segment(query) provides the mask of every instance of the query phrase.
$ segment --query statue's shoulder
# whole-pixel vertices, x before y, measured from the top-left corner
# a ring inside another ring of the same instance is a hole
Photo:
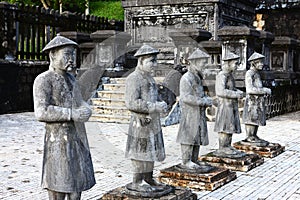
[[[253,75],[257,74],[257,72],[251,69],[249,69],[248,71],[247,69],[246,75],[251,76],[255,76]]]
[[[221,71],[217,74],[217,78],[224,78],[228,77],[228,73],[224,72],[225,71]]]
[[[128,76],[126,79],[126,82],[131,82],[134,81],[132,82],[141,81],[144,79],[143,76],[139,71],[136,70],[134,71],[130,74]]]
[[[52,78],[53,76],[54,78],[54,72],[50,70],[48,70],[40,74],[36,77],[35,82],[43,82],[48,80]]]
[[[189,82],[193,81],[195,78],[193,74],[194,73],[192,73],[188,71],[188,72],[185,73],[181,78],[182,81]]]

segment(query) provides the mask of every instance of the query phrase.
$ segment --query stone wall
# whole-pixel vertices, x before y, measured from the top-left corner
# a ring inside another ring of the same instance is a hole
[[[278,9],[258,10],[257,13],[259,13],[263,14],[263,19],[265,22],[265,27],[264,25],[265,30],[271,32],[276,36],[288,36],[296,39],[300,39],[300,7],[296,7],[294,8]]]
[[[34,80],[37,75],[48,69],[48,62],[34,62],[30,61],[16,62],[11,62],[0,60],[0,114],[16,112],[29,111],[33,111],[33,93],[32,89]]]

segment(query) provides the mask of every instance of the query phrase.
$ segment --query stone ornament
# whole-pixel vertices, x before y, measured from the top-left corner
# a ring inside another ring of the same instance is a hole
[[[94,171],[85,128],[84,123],[88,120],[92,113],[89,106],[82,98],[80,89],[73,75],[67,72],[68,68],[74,68],[76,59],[75,54],[77,43],[61,36],[57,36],[44,48],[44,52],[49,50],[50,63],[49,70],[37,76],[33,86],[34,109],[37,120],[44,122],[46,127],[44,146],[42,182],[42,187],[48,190],[49,199],[63,199],[66,197],[71,200],[80,199],[82,191],[88,190],[95,185]]]
[[[213,153],[217,156],[233,158],[238,158],[247,155],[231,146],[232,139],[232,135],[241,133],[240,121],[239,117],[238,104],[238,99],[243,98],[243,92],[239,90],[235,87],[235,81],[233,75],[234,71],[237,69],[239,56],[229,51],[223,58],[222,69],[216,77],[216,81],[215,86],[216,94],[218,98],[218,105],[215,123],[214,131],[218,132],[219,138],[219,149]]]
[[[241,142],[243,143],[250,144],[256,146],[266,146],[270,143],[260,138],[257,135],[258,126],[266,126],[266,116],[265,99],[265,95],[270,95],[272,91],[268,88],[263,87],[260,75],[259,76],[259,71],[262,70],[263,66],[264,55],[254,52],[248,60],[250,63],[250,69],[246,72],[245,77],[246,95],[246,99],[244,107],[243,116],[243,122],[245,125],[246,135],[247,135],[246,139]]]
[[[126,78],[125,95],[125,101],[126,107],[130,110],[132,114],[129,126],[125,157],[131,159],[133,170],[133,179],[132,183],[126,185],[126,190],[128,194],[140,197],[157,197],[162,196],[171,192],[173,188],[162,183],[157,182],[153,177],[154,161],[163,161],[165,158],[165,151],[163,138],[160,121],[160,113],[166,112],[167,105],[164,101],[160,101],[158,93],[158,89],[155,81],[151,74],[154,69],[157,65],[157,55],[159,51],[147,45],[143,45],[135,54],[138,58],[138,63],[136,69]]]
[[[210,171],[214,168],[202,162],[198,161],[200,145],[208,145],[208,141],[207,124],[205,111],[207,107],[212,105],[212,99],[205,94],[204,92],[202,80],[203,80],[203,73],[205,69],[209,55],[201,50],[197,48],[189,57],[190,64],[188,67],[188,71],[182,77],[180,81],[180,99],[181,117],[179,129],[177,137],[177,143],[181,143],[182,159],[182,164],[178,167],[185,171],[195,171],[199,173],[205,173]]]

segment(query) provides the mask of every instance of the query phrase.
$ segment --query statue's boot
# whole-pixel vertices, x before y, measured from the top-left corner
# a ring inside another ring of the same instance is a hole
[[[214,168],[211,166],[207,164],[206,165],[203,163],[199,162],[198,158],[199,155],[200,145],[187,145],[181,144],[182,156],[182,166],[187,169],[190,170],[194,170],[198,172],[199,173],[206,173],[212,171]],[[202,164],[200,165],[199,163],[200,163]]]
[[[193,160],[195,160],[195,158],[193,159],[193,153],[197,150],[194,150],[193,145],[191,145],[181,144],[182,160],[182,166],[188,169],[197,169],[201,167],[196,163]],[[199,152],[199,149],[198,150]]]
[[[127,189],[143,193],[153,193],[161,191],[156,188],[157,187],[152,186],[144,180],[145,173],[135,173],[133,176],[133,180],[132,184],[128,185],[127,184]]]
[[[245,124],[246,134],[247,136],[245,140],[243,141],[248,142],[254,144],[252,145],[261,146],[268,146],[269,144],[269,142],[258,137],[257,134],[258,126],[254,125],[251,125],[247,124],[246,126]]]
[[[242,157],[246,155],[244,152],[238,150],[231,146],[232,138],[232,134],[223,133],[219,133],[219,148],[216,152],[216,154],[217,156],[233,158],[238,158]]]
[[[144,179],[146,183],[147,183],[153,187],[158,191],[162,191],[167,189],[168,187],[169,186],[163,183],[161,183],[157,181],[153,178],[153,170],[152,172],[148,172],[144,174]]]

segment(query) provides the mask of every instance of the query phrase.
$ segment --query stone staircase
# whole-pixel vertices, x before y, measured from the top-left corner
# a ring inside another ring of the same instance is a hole
[[[89,121],[107,122],[116,123],[129,123],[131,114],[129,110],[125,107],[125,82],[126,78],[110,78],[109,83],[103,84],[103,90],[97,92],[97,97],[91,99],[92,103],[93,113]],[[164,77],[156,77],[156,82],[162,82]]]

